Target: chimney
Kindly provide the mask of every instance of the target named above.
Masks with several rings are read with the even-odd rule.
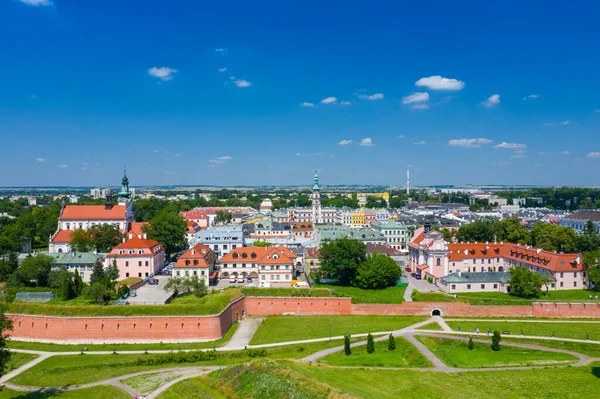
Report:
[[[142,239],[142,234],[138,234],[137,237],[137,238]]]
[[[147,233],[143,233],[143,239],[146,240],[147,238]]]
[[[196,250],[192,249],[191,254],[193,257],[195,255],[195,251]]]
[[[124,236],[122,240],[123,243],[127,242],[126,241],[126,237]]]
[[[133,237],[133,233],[130,232],[129,235],[129,239],[132,239]]]

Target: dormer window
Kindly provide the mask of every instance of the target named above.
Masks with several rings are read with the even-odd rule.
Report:
[[[273,259],[278,259],[278,255],[277,254],[273,254]]]
[[[124,251],[123,250],[119,250],[119,254],[122,254],[120,255],[124,254]]]
[[[139,249],[141,250],[138,250],[138,254],[141,254],[139,255],[143,254],[143,250]]]
[[[251,258],[254,259],[256,259],[257,256],[256,253],[252,252],[251,254]]]
[[[133,250],[129,250],[128,252],[131,256],[132,254],[133,256],[134,252]]]
[[[232,259],[237,259],[239,255],[237,253],[233,253],[232,257],[234,258]]]
[[[242,258],[245,259],[247,258],[247,253],[243,252],[245,253],[242,253]]]

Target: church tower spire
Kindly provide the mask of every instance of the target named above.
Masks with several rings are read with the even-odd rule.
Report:
[[[128,178],[126,174],[126,169],[124,169],[124,174],[122,180],[122,186],[118,194],[119,200],[119,202],[127,202],[131,197],[131,192],[129,188],[129,182]]]
[[[312,203],[312,220],[313,224],[322,223],[322,217],[320,197],[320,188],[318,180],[318,172],[315,168],[313,191],[311,199]]]

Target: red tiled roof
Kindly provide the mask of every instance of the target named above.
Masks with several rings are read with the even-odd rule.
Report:
[[[236,248],[221,258],[220,263],[235,263],[250,262],[260,264],[293,264],[293,259],[296,259],[296,254],[288,248],[283,245],[264,247],[248,247]],[[256,257],[251,257],[253,253]]]
[[[391,255],[399,255],[400,251],[387,245],[381,244],[379,244],[367,243],[366,253],[370,254],[375,252],[380,254]]]
[[[305,258],[313,258],[311,259],[319,258],[320,254],[320,253],[319,249],[311,249],[305,248],[304,252],[305,254]]]
[[[503,257],[506,252],[507,243],[484,243],[454,243],[448,245],[449,253],[449,261],[460,261],[465,259],[480,258],[490,259],[492,258]]]
[[[189,233],[193,233],[197,232],[201,230],[200,226],[195,222],[194,221],[186,220],[187,228],[187,232]]]
[[[55,236],[52,240],[51,242],[58,243],[67,243],[71,241],[72,233],[73,235],[73,230],[60,230]]]
[[[217,255],[211,248],[204,244],[199,243],[182,254],[175,264],[174,268],[209,268],[213,264],[217,257]]]
[[[112,249],[141,249],[146,248],[150,249],[161,245],[157,241],[150,239],[143,239],[138,236],[134,236],[123,243],[120,243]]]
[[[424,270],[430,267],[426,264],[420,264],[422,265],[418,265],[417,268],[419,270]]]
[[[314,228],[312,222],[292,222],[292,229],[295,230],[308,231],[312,231]]]
[[[61,214],[58,220],[125,220],[127,207],[123,205],[115,205],[110,209],[106,209],[104,205],[66,205]]]
[[[147,225],[149,225],[149,223],[147,222],[133,222],[131,223],[130,232],[133,233],[135,237],[136,236],[143,234],[142,228]]]
[[[509,244],[504,257],[519,262],[525,263],[532,266],[538,266],[542,268],[560,272],[565,271],[578,271],[586,269],[580,254],[561,254],[526,246],[515,244]]]
[[[186,212],[181,212],[181,216],[187,219],[209,219],[209,217],[204,213],[199,210],[194,209]]]

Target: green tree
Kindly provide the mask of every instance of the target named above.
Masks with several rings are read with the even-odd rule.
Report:
[[[215,216],[214,223],[215,225],[220,224],[226,224],[231,222],[232,218],[232,213],[230,212],[222,211],[218,211]]]
[[[493,351],[500,351],[500,346],[501,336],[499,331],[498,330],[494,330],[492,337],[492,341],[491,348]]]
[[[151,220],[149,225],[143,227],[143,230],[147,233],[149,237],[157,241],[165,247],[166,252],[169,256],[181,248],[186,244],[186,235],[187,225],[184,219],[176,212],[172,212],[164,210]]]
[[[344,337],[344,352],[346,356],[347,356],[351,355],[350,338],[350,337],[351,336],[347,335],[345,336]]]
[[[367,342],[366,349],[368,354],[374,353],[375,349],[374,340],[373,341],[373,336],[369,333],[367,337]]]
[[[197,276],[193,276],[191,280],[192,288],[192,290],[195,296],[199,298],[206,296],[208,292],[208,288],[207,286],[204,278],[200,278]]]
[[[14,274],[16,278],[13,282],[18,281],[21,286],[29,286],[44,287],[48,286],[48,276],[52,268],[53,262],[53,258],[42,254],[34,256],[30,256],[24,259],[19,267]]]
[[[514,243],[529,244],[531,240],[531,235],[529,231],[522,223],[520,218],[516,217],[509,217],[500,221],[499,226],[497,233],[497,241],[504,241]]]
[[[54,268],[49,272],[48,277],[48,281],[47,286],[54,289],[59,289],[62,287],[64,280],[71,278],[71,273],[64,267],[60,267],[58,268]]]
[[[390,351],[394,351],[396,348],[396,344],[394,336],[391,333],[388,338],[388,350]]]
[[[366,260],[366,245],[360,241],[348,238],[341,238],[333,241],[322,243],[320,253],[321,270],[328,275],[328,278],[337,279],[341,285],[349,285],[354,281],[360,264]]]
[[[468,348],[469,350],[473,350],[474,348],[474,343],[472,337],[470,337],[468,343]]]
[[[383,254],[374,253],[367,256],[365,261],[362,262],[358,267],[356,277],[351,283],[355,286],[364,289],[379,289],[391,286],[395,284],[401,276],[402,272],[396,262],[388,256]]]
[[[77,295],[77,296],[81,295],[85,286],[85,284],[82,279],[78,270],[79,269],[76,269],[74,275],[74,281],[75,291]]]
[[[16,253],[11,252],[8,258],[4,258],[0,259],[0,282],[6,282],[11,275],[17,270],[18,266],[18,259]]]
[[[252,245],[256,247],[268,247],[272,245],[272,243],[263,241],[254,241]]]
[[[533,226],[531,234],[532,245],[550,251],[559,251],[567,253],[572,253],[576,251],[577,235],[573,229],[569,227],[565,227],[554,224],[544,223],[538,223]]]
[[[511,292],[515,295],[526,298],[538,297],[541,293],[541,288],[543,284],[543,279],[541,275],[530,270],[523,266],[510,268],[511,277],[508,282]]]
[[[119,271],[117,264],[116,259],[113,259],[113,261],[106,271],[106,276],[108,276],[111,280],[116,281],[119,277],[120,272]]]
[[[102,253],[108,253],[117,245],[123,240],[123,236],[118,227],[111,224],[99,224],[91,227],[88,231],[88,235],[90,238],[92,249]]]
[[[593,221],[591,219],[587,221],[583,232],[584,235],[593,236],[591,235],[596,235],[596,229]]]
[[[500,227],[500,222],[494,218],[483,218],[481,220],[463,225],[459,229],[456,234],[456,238],[460,241],[466,241],[470,242],[479,241],[477,242],[493,241],[499,235]]]
[[[76,252],[87,252],[91,251],[94,247],[92,242],[92,238],[89,231],[81,229],[78,229],[72,232],[70,244],[72,250]]]
[[[106,272],[105,274],[104,268],[101,262],[97,261],[94,265],[92,271],[92,273],[90,277],[90,284],[93,285],[101,281],[106,277]]]
[[[106,286],[105,281],[101,281],[92,284],[86,287],[83,294],[86,297],[90,299],[97,304],[107,304],[110,300],[114,291]]]
[[[66,277],[68,278],[63,279],[58,295],[59,299],[63,300],[64,301],[72,299],[76,297],[77,296],[75,288],[75,284],[70,276]]]
[[[13,330],[12,321],[8,318],[7,318],[3,312],[0,312],[0,376],[4,375],[8,368],[10,360],[11,354],[7,347],[6,342],[9,337],[9,331]]]

